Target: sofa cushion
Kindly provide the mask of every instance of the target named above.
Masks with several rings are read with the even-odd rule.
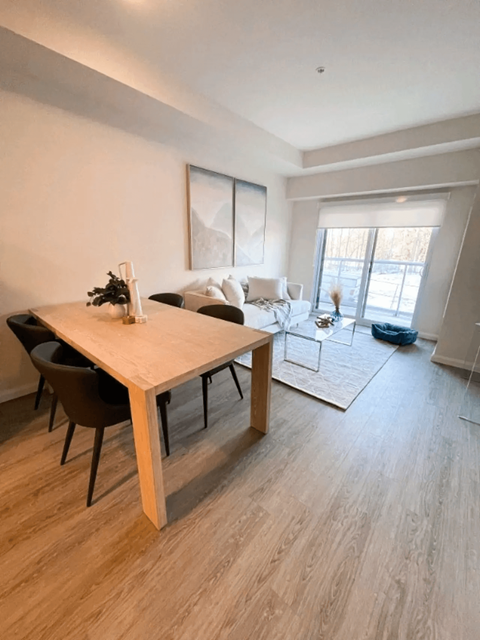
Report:
[[[252,304],[245,303],[243,307],[245,322],[244,324],[249,327],[255,329],[260,329],[276,322],[275,316],[273,311],[269,311],[263,310]]]
[[[284,291],[284,283],[283,278],[270,278],[250,277],[249,275],[248,279],[249,285],[249,289],[247,301],[250,302],[262,298],[269,300],[282,299]]]
[[[243,309],[245,320],[245,325],[255,329],[261,329],[277,322],[273,311],[267,311],[259,308],[253,304],[245,303]],[[310,312],[310,302],[303,300],[289,300],[292,308],[292,319],[294,320],[297,315]]]
[[[228,279],[224,279],[222,283],[222,289],[228,302],[232,305],[242,309],[245,301],[245,296],[242,287],[238,281],[234,278],[231,275]]]

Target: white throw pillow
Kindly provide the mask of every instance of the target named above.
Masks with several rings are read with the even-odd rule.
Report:
[[[249,287],[247,302],[248,302],[262,298],[269,300],[282,299],[284,294],[284,285],[283,278],[270,278],[248,277]]]
[[[220,286],[212,286],[210,285],[206,287],[206,293],[205,291],[206,296],[217,299],[225,301],[227,300]]]
[[[222,291],[222,288],[220,284],[211,277],[207,280],[206,287],[215,287]]]
[[[238,281],[234,278],[231,275],[228,279],[224,279],[222,283],[222,289],[228,302],[232,305],[241,309],[242,309],[245,301],[245,296],[242,287]]]

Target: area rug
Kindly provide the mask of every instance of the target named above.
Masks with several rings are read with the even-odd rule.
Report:
[[[359,394],[385,364],[398,347],[388,343],[374,339],[369,333],[364,332],[358,327],[354,337],[352,346],[341,345],[327,340],[323,342],[320,369],[318,373],[284,360],[285,332],[278,332],[274,337],[272,377],[276,380],[344,410],[346,410]],[[288,358],[314,367],[318,361],[318,344],[301,338],[288,336]],[[237,358],[236,363],[251,368],[251,352]],[[350,333],[346,330],[334,337],[347,342],[350,340]]]

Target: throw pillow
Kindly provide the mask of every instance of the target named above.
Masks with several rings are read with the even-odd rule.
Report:
[[[207,282],[206,285],[208,287],[215,287],[222,291],[221,285],[211,277],[210,277]]]
[[[245,296],[242,288],[240,284],[237,280],[230,276],[228,279],[224,279],[222,283],[222,289],[228,302],[232,305],[242,309],[243,305],[245,301]]]
[[[225,301],[227,300],[220,286],[208,286],[207,285],[205,294],[209,297]]]
[[[249,291],[247,301],[248,302],[262,298],[267,300],[282,299],[284,294],[284,284],[282,278],[270,278],[248,277],[249,287]]]

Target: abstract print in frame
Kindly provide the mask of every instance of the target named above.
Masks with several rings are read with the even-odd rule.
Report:
[[[194,166],[188,164],[188,190],[190,218],[190,266],[191,270],[233,266],[233,235],[234,231],[233,212],[233,201],[234,179],[228,176]]]
[[[235,180],[235,266],[243,266],[264,264],[264,251],[266,216],[267,190],[265,186],[258,185],[240,180]]]

